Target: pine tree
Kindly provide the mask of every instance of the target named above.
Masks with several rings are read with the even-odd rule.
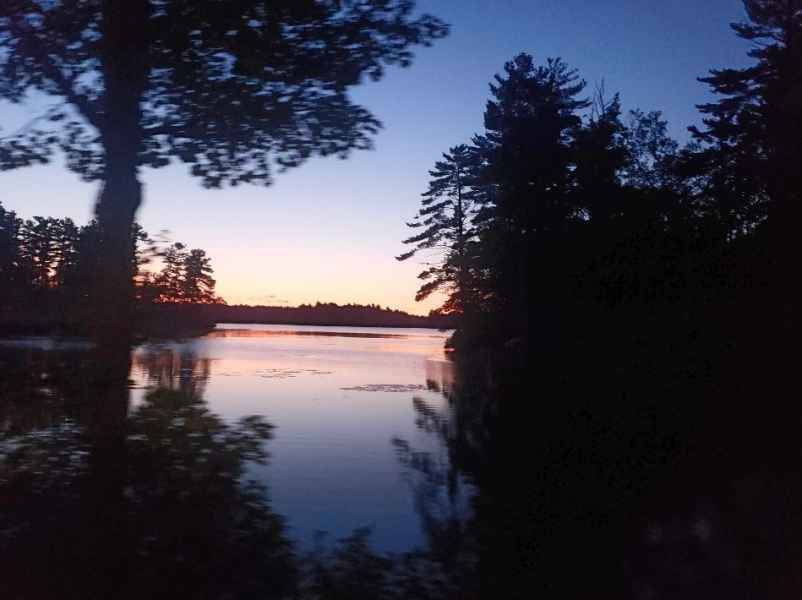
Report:
[[[30,273],[32,287],[36,290],[43,291],[50,289],[54,281],[53,276],[55,268],[58,263],[58,249],[59,235],[57,218],[36,216],[23,223],[21,232],[22,240],[22,257]]]
[[[492,97],[484,111],[485,133],[473,138],[483,166],[479,184],[486,192],[483,198],[492,204],[481,213],[483,262],[488,275],[486,296],[492,296],[496,312],[507,323],[500,328],[507,331],[529,331],[529,313],[533,312],[536,298],[545,298],[550,290],[537,282],[549,278],[547,271],[556,267],[547,260],[547,245],[561,235],[573,213],[570,194],[573,184],[573,136],[582,122],[578,112],[590,106],[589,101],[578,98],[586,86],[575,71],[559,59],[548,59],[545,65],[536,66],[530,55],[521,54],[504,66],[504,76],[497,75],[490,87]]]
[[[424,193],[419,212],[407,226],[423,230],[402,242],[414,246],[413,249],[397,257],[401,261],[407,260],[420,253],[426,253],[431,261],[419,277],[424,282],[416,294],[416,300],[421,301],[437,291],[447,292],[447,299],[442,308],[443,313],[464,312],[472,302],[473,290],[473,278],[470,252],[475,236],[473,222],[477,209],[477,195],[474,185],[476,177],[476,155],[474,150],[466,145],[460,145],[450,149],[429,173],[431,178],[428,190]]]
[[[576,130],[572,144],[574,167],[573,171],[574,185],[573,218],[587,219],[596,226],[604,226],[622,213],[624,200],[621,187],[621,174],[628,161],[628,153],[625,142],[625,128],[621,121],[621,108],[620,99],[617,94],[608,102],[604,97],[603,89],[598,94],[594,101],[592,113],[585,123]]]
[[[175,242],[168,247],[163,253],[162,258],[163,266],[159,274],[156,278],[156,283],[159,289],[158,301],[162,302],[184,302],[184,264],[188,253],[187,253],[185,245],[179,242]]]
[[[0,289],[4,290],[0,296],[0,306],[18,300],[26,281],[23,271],[20,240],[22,221],[17,217],[15,212],[6,210],[0,203]]]
[[[56,257],[53,272],[53,286],[61,288],[69,278],[69,274],[77,268],[78,256],[78,245],[80,233],[79,229],[71,219],[58,219],[55,224],[55,228],[57,237],[55,247],[55,251]]]
[[[627,162],[621,172],[622,181],[625,185],[639,189],[663,189],[677,187],[679,176],[676,169],[680,145],[668,134],[668,122],[663,119],[661,111],[652,111],[645,113],[639,110],[634,110],[629,113],[623,134],[627,155]]]
[[[747,68],[714,70],[703,80],[722,99],[699,107],[705,115],[704,129],[692,128],[693,135],[704,145],[698,162],[706,176],[708,201],[721,215],[728,234],[735,240],[756,234],[768,242],[757,245],[758,256],[765,255],[752,269],[760,275],[760,303],[753,310],[776,320],[765,328],[775,332],[771,339],[759,340],[753,343],[772,347],[775,369],[791,373],[799,335],[799,307],[802,302],[802,291],[797,280],[799,245],[799,225],[802,221],[802,172],[799,155],[802,138],[802,0],[744,0],[749,22],[732,25],[738,36],[753,43],[749,55],[756,62]]]
[[[211,264],[211,259],[207,257],[205,251],[200,249],[192,249],[183,259],[183,276],[181,282],[182,293],[181,297],[184,302],[200,304],[206,304],[218,302],[214,292],[216,281],[212,278],[213,271]]]
[[[756,63],[746,68],[712,70],[710,76],[699,79],[710,86],[715,94],[722,96],[719,101],[698,106],[705,116],[704,129],[690,128],[696,139],[705,145],[701,169],[708,173],[710,194],[715,197],[722,215],[734,235],[747,233],[773,213],[776,228],[789,227],[780,234],[789,245],[785,250],[793,250],[796,226],[802,214],[802,171],[799,167],[799,149],[802,138],[802,0],[744,0],[749,22],[732,24],[737,36],[754,43],[749,55]]]

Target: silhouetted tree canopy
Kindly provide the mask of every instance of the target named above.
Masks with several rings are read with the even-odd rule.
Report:
[[[0,97],[22,103],[33,90],[64,101],[4,143],[3,167],[14,167],[48,158],[56,148],[66,152],[69,167],[86,179],[107,179],[110,136],[124,144],[123,133],[138,133],[128,142],[139,166],[160,167],[175,159],[191,164],[191,172],[209,186],[244,182],[269,183],[271,161],[283,168],[297,165],[311,155],[346,154],[350,149],[370,147],[370,136],[380,127],[377,119],[349,98],[346,91],[366,78],[379,79],[387,66],[411,64],[411,45],[427,45],[446,33],[446,26],[433,16],[413,16],[412,1],[340,2],[304,0],[283,1],[240,0],[228,2],[164,0],[65,2],[8,0],[0,10]],[[122,123],[124,110],[135,111],[135,122]],[[125,93],[125,99],[111,97],[115,92]]]
[[[802,137],[802,3],[797,0],[744,0],[749,22],[732,24],[738,36],[754,44],[748,55],[756,62],[747,68],[713,69],[708,77],[701,78],[721,99],[698,107],[705,116],[703,128],[691,127],[691,133],[705,146],[696,162],[707,176],[709,193],[718,199],[732,234],[748,233],[772,211],[778,211],[776,226],[798,221],[800,213],[799,191],[802,187],[802,174],[799,168],[799,144]]]
[[[0,300],[0,329],[16,324],[19,332],[41,332],[65,329],[75,333],[85,333],[95,314],[95,280],[101,253],[99,226],[96,219],[79,228],[72,220],[37,216],[27,220],[19,219],[14,212],[8,211],[0,203],[0,285],[4,286]],[[139,224],[135,222],[131,237],[131,260],[126,273],[135,287],[137,308],[141,310],[154,303],[208,304],[225,302],[216,294],[211,259],[202,249],[187,250],[184,244],[177,242],[164,246],[165,242],[152,239]],[[160,270],[155,270],[155,262],[160,262]],[[135,315],[140,322],[142,315]]]
[[[413,245],[413,249],[398,256],[397,260],[404,261],[421,254],[433,262],[427,262],[427,267],[418,277],[424,282],[416,295],[416,300],[423,300],[436,291],[448,292],[448,299],[443,309],[444,313],[463,312],[472,301],[472,264],[470,253],[476,237],[473,221],[479,206],[478,191],[476,185],[478,159],[473,149],[465,145],[459,145],[449,150],[429,173],[431,178],[428,190],[424,193],[419,212],[407,226],[420,231],[402,243]]]
[[[468,264],[473,297],[479,309],[469,318],[462,317],[459,336],[469,330],[516,343],[559,339],[576,314],[623,306],[678,306],[697,301],[723,300],[745,281],[734,262],[749,242],[771,253],[778,300],[787,311],[792,297],[787,276],[794,266],[796,212],[802,187],[798,166],[798,147],[802,134],[802,99],[796,96],[802,76],[802,19],[798,1],[746,1],[750,22],[733,26],[740,37],[760,43],[750,53],[757,63],[749,68],[716,70],[705,79],[722,100],[701,106],[705,128],[690,128],[695,138],[683,149],[670,136],[660,112],[635,110],[623,115],[619,96],[605,97],[603,84],[590,100],[581,96],[586,86],[577,73],[557,58],[538,66],[530,55],[520,54],[493,81],[484,117],[485,132],[474,137],[471,145],[458,147],[471,160],[466,187],[471,204],[467,261],[454,261],[465,241],[446,234],[458,224],[445,210],[450,204],[425,197],[418,221],[411,223],[423,231],[405,241],[417,247],[399,258],[410,258],[418,251],[439,247],[443,260],[428,266],[421,278],[431,278],[418,294],[419,299],[439,288],[447,293],[446,308],[459,305],[458,264]],[[772,210],[771,251],[761,240]]]
[[[27,102],[33,92],[54,98],[58,103],[0,144],[0,167],[11,168],[48,161],[57,148],[67,157],[67,166],[86,179],[103,181],[96,209],[102,249],[98,266],[97,335],[112,344],[129,337],[132,290],[125,266],[130,262],[130,234],[143,195],[138,177],[140,166],[163,167],[174,159],[191,165],[190,172],[209,187],[247,182],[270,183],[272,165],[284,170],[314,155],[347,155],[352,149],[367,148],[380,123],[369,111],[351,101],[347,90],[367,78],[379,79],[388,65],[410,65],[413,45],[427,45],[446,34],[447,26],[430,15],[415,16],[411,0],[284,0],[234,0],[96,0],[84,1],[10,0],[0,5],[0,98],[17,103]]]

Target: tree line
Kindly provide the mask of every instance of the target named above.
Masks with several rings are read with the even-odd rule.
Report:
[[[33,312],[44,313],[48,318],[60,320],[80,319],[90,307],[100,253],[98,222],[94,220],[83,226],[77,226],[72,219],[36,216],[31,219],[22,219],[0,204],[0,287],[3,291],[0,301],[0,308],[14,317]],[[203,249],[191,249],[179,242],[170,243],[152,238],[139,224],[135,224],[132,233],[132,248],[128,276],[135,285],[138,304],[180,303],[205,304],[224,302],[216,295],[211,260]]]
[[[413,315],[400,310],[384,308],[376,304],[347,304],[341,305],[334,303],[318,302],[314,304],[302,304],[296,307],[276,306],[219,305],[199,307],[199,309],[210,321],[232,323],[257,323],[303,325],[330,326],[398,327],[453,329],[456,319],[452,315],[432,314],[425,316]]]
[[[493,597],[502,586],[515,588],[512,598],[529,598],[535,589],[545,596],[678,597],[781,596],[792,588],[793,556],[785,550],[798,542],[799,505],[785,493],[798,494],[798,406],[788,391],[795,389],[799,338],[798,230],[802,205],[802,176],[798,154],[802,133],[802,3],[797,0],[745,0],[748,21],[732,25],[736,34],[751,44],[749,67],[714,69],[703,79],[715,97],[699,107],[702,118],[684,145],[668,136],[668,125],[658,112],[623,111],[620,98],[598,89],[589,95],[579,74],[557,59],[538,64],[528,55],[517,56],[492,83],[482,131],[466,144],[450,149],[435,166],[401,260],[425,259],[419,298],[441,290],[447,298],[441,310],[457,315],[456,359],[466,380],[454,409],[468,428],[450,442],[453,460],[477,485],[476,515],[483,556],[479,561],[480,597]],[[691,533],[701,514],[712,527],[705,541]],[[755,492],[747,501],[733,502],[745,480]],[[657,522],[662,539],[651,538]]]
[[[732,25],[738,36],[753,43],[750,67],[717,69],[702,79],[720,99],[700,106],[704,125],[689,128],[691,140],[683,146],[671,137],[660,111],[623,111],[619,95],[607,95],[602,84],[589,95],[585,81],[559,58],[539,64],[528,54],[519,54],[494,78],[484,115],[484,131],[447,151],[435,165],[418,213],[409,224],[414,234],[403,242],[410,247],[398,260],[424,256],[427,266],[420,275],[419,301],[438,290],[447,297],[440,311],[460,315],[460,337],[494,345],[513,341],[525,345],[560,335],[576,321],[610,308],[634,312],[650,307],[700,306],[742,298],[761,279],[791,306],[790,284],[802,186],[797,152],[802,135],[802,10],[798,1],[746,0],[748,22]]]

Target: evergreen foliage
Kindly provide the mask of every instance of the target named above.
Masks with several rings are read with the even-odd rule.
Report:
[[[418,215],[410,226],[421,231],[404,242],[416,247],[398,258],[407,259],[423,251],[436,251],[437,259],[420,274],[426,282],[417,295],[419,300],[438,290],[446,295],[442,310],[462,315],[457,338],[482,339],[489,345],[563,343],[581,320],[613,318],[597,311],[609,309],[678,311],[696,303],[745,301],[738,289],[760,287],[757,277],[746,278],[737,257],[748,251],[772,258],[752,265],[788,315],[796,299],[788,275],[792,271],[802,183],[798,154],[802,128],[802,4],[797,0],[746,0],[749,22],[733,25],[738,36],[757,43],[750,53],[756,64],[742,69],[719,69],[703,79],[721,99],[699,107],[704,116],[704,128],[690,127],[694,139],[683,149],[670,135],[660,112],[635,110],[623,115],[619,96],[606,97],[602,85],[590,100],[583,96],[585,82],[559,58],[537,65],[530,55],[518,55],[494,78],[484,116],[484,132],[473,137],[471,145],[456,146],[437,166]],[[464,224],[455,219],[453,198],[469,197]],[[468,164],[462,192],[447,175]],[[597,327],[586,322],[584,336]],[[789,316],[785,329],[798,320]]]
[[[24,221],[0,205],[0,285],[4,291],[0,298],[0,309],[8,311],[11,315],[31,312],[58,313],[58,320],[92,319],[93,285],[100,254],[100,236],[98,223],[94,220],[82,227],[77,227],[72,220],[37,216]],[[139,303],[146,304],[153,302],[203,304],[224,302],[216,295],[211,260],[202,249],[187,250],[184,244],[176,242],[163,249],[136,223],[131,236],[132,252],[129,275],[135,286]],[[162,264],[160,271],[154,272],[150,265],[159,258]]]
[[[448,299],[442,309],[443,313],[462,312],[474,302],[475,278],[471,256],[472,247],[476,240],[476,231],[473,222],[479,207],[479,190],[476,185],[478,163],[476,153],[466,145],[460,145],[449,150],[430,172],[431,179],[428,190],[423,194],[422,207],[408,226],[422,231],[403,241],[414,248],[396,258],[402,262],[420,253],[426,253],[435,260],[418,277],[425,282],[416,294],[416,300],[423,300],[436,291],[448,292]]]

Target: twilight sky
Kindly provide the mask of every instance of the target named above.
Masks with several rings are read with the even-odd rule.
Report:
[[[354,89],[355,99],[372,110],[385,123],[372,151],[353,154],[349,160],[318,159],[277,178],[274,186],[203,190],[181,164],[143,173],[145,200],[138,219],[151,234],[166,228],[174,240],[205,249],[212,258],[220,294],[231,303],[291,304],[320,301],[376,303],[423,314],[438,304],[440,298],[417,304],[414,299],[420,265],[413,259],[402,264],[394,260],[408,232],[404,224],[417,210],[420,193],[426,189],[429,169],[442,152],[479,132],[490,79],[519,51],[530,52],[538,61],[557,55],[579,70],[591,88],[603,79],[608,93],[620,91],[625,109],[662,110],[676,138],[686,140],[685,128],[699,119],[694,105],[709,99],[705,86],[695,80],[710,68],[745,65],[747,45],[735,37],[728,24],[744,17],[741,0],[418,0],[419,9],[435,14],[452,25],[452,34],[431,48],[418,50],[412,68],[390,70],[385,80]],[[0,202],[26,219],[34,215],[69,216],[80,224],[89,220],[97,186],[83,183],[57,160],[51,165],[0,173]],[[12,131],[35,112],[0,103],[0,131]]]

